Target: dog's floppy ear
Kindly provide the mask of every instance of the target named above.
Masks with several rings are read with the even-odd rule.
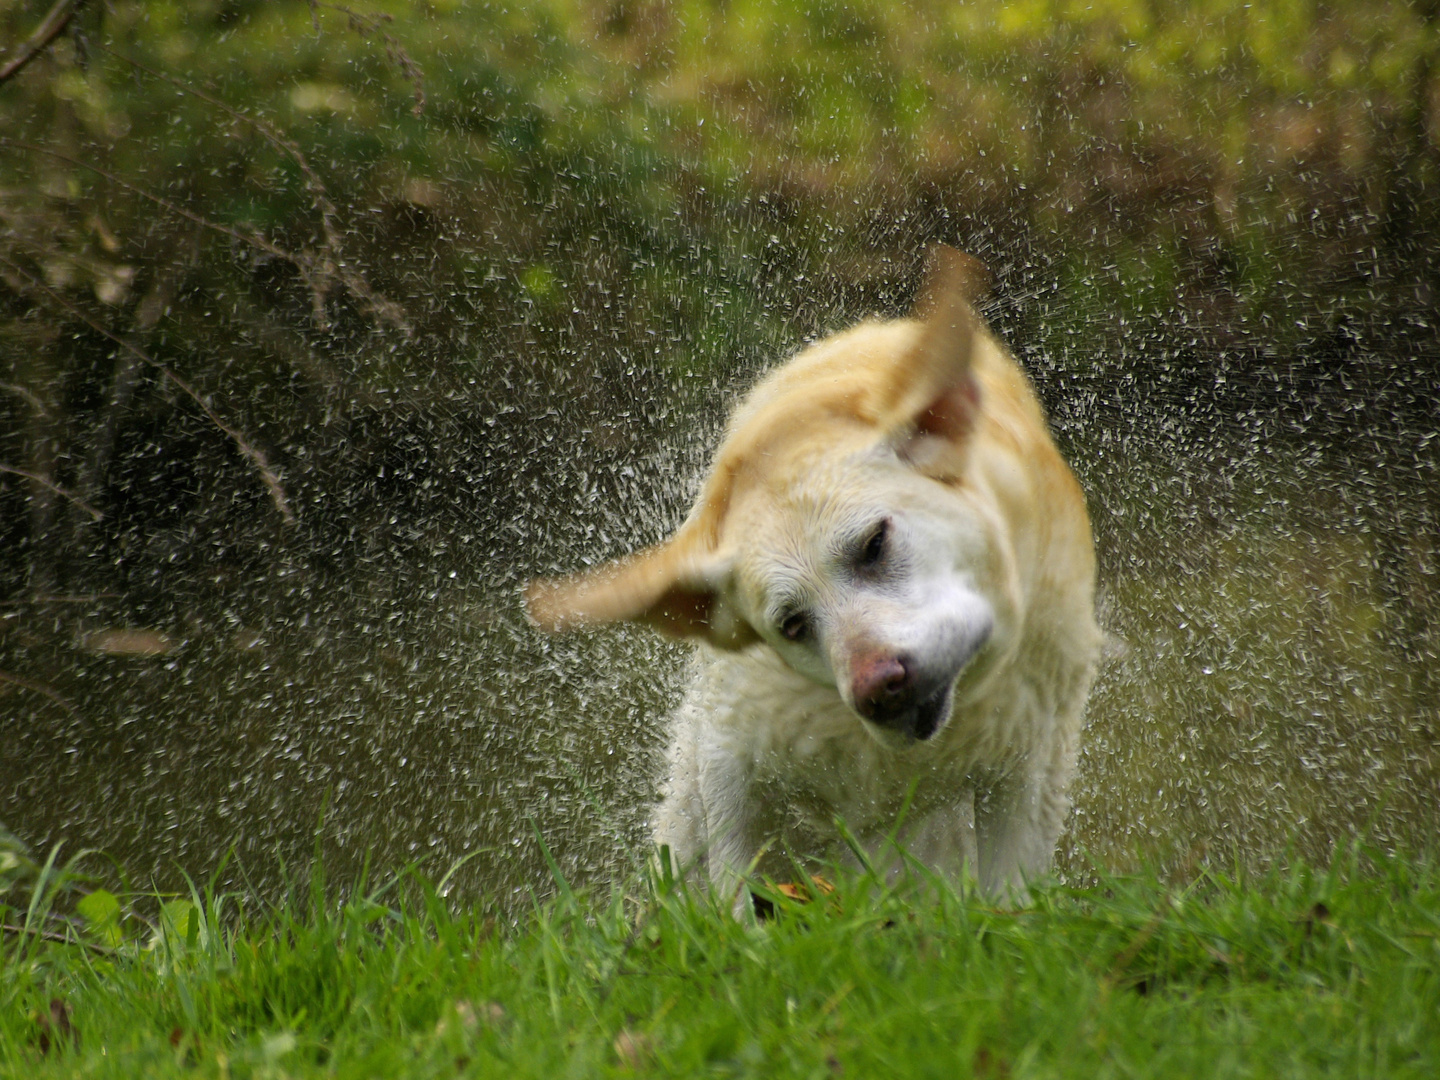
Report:
[[[944,479],[957,474],[963,466],[965,441],[978,418],[981,403],[980,389],[972,369],[972,355],[983,324],[971,305],[988,291],[989,274],[980,260],[938,243],[929,249],[924,283],[911,315],[920,322],[920,333],[913,347],[898,360],[879,407],[880,429],[899,455],[924,473]]]
[[[730,571],[728,561],[716,556],[697,556],[684,530],[672,540],[591,571],[567,577],[532,581],[525,590],[525,606],[530,620],[543,631],[556,633],[619,621],[646,622],[675,637],[702,637],[721,649],[737,649],[759,639],[752,627],[722,596]]]

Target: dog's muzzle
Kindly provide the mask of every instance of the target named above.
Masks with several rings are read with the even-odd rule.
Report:
[[[874,724],[909,740],[923,741],[932,737],[947,720],[951,701],[951,681],[947,679],[937,685],[918,676],[912,662],[903,656],[875,658],[862,665],[852,683],[853,707],[860,716]]]
[[[943,725],[948,718],[951,702],[951,687],[946,685],[930,697],[904,709],[880,711],[865,718],[887,732],[902,737],[906,743],[929,740]]]
[[[956,635],[949,656],[923,664],[910,654],[883,651],[863,652],[852,660],[849,687],[851,708],[881,731],[871,733],[886,735],[885,742],[892,743],[896,735],[907,743],[931,739],[949,719],[955,681],[989,639],[993,624],[987,610],[985,618],[973,620],[966,634]]]

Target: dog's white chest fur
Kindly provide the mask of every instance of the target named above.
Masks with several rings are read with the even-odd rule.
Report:
[[[1060,797],[1072,766],[1079,726],[1023,680],[992,688],[981,700],[962,703],[934,743],[896,750],[874,739],[834,690],[799,676],[765,647],[727,654],[701,645],[683,701],[672,716],[665,785],[651,822],[654,839],[680,864],[700,862],[718,884],[729,889],[739,874],[759,869],[788,874],[789,859],[807,854],[848,855],[842,827],[881,869],[897,867],[900,852],[949,877],[972,874],[993,890],[1043,870],[1068,804]],[[992,847],[982,862],[976,840],[975,801],[978,785],[982,818],[1000,813],[1021,827]]]

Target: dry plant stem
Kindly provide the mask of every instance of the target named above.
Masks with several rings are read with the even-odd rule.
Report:
[[[232,309],[229,314],[233,323],[250,331],[256,344],[270,354],[278,357],[315,386],[329,401],[338,398],[357,406],[376,406],[383,404],[381,396],[350,383],[342,371],[316,351],[300,332],[282,325],[266,311],[240,293],[230,297]],[[394,403],[383,402],[388,408]]]
[[[57,604],[87,604],[106,599],[119,599],[124,595],[120,593],[93,593],[82,595],[39,595],[0,601],[0,608],[7,608],[34,605]]]
[[[63,31],[86,0],[57,0],[40,24],[22,46],[14,57],[0,66],[0,84],[9,79],[17,73],[41,52]]]
[[[426,99],[423,82],[423,71],[410,57],[396,37],[379,28],[386,23],[393,22],[393,16],[384,13],[362,14],[344,6],[317,0],[310,0],[312,24],[319,34],[318,9],[323,7],[345,15],[351,28],[363,37],[371,33],[378,33],[384,43],[387,55],[398,67],[411,84],[415,102],[411,112],[415,117],[422,115]]]
[[[174,214],[201,226],[240,241],[290,263],[300,270],[310,285],[309,274],[313,268],[313,261],[280,248],[257,232],[245,233],[208,219],[126,181],[99,167],[44,147],[0,136],[0,145],[30,152],[43,154],[72,166],[90,170],[108,181],[128,190]]]
[[[0,682],[5,682],[41,695],[50,699],[64,709],[74,717],[79,719],[81,715],[76,707],[67,699],[51,688],[41,683],[21,677],[5,671],[0,671]]]
[[[320,215],[325,256],[318,260],[308,255],[297,256],[270,245],[267,249],[299,268],[311,290],[317,325],[324,329],[328,324],[323,307],[330,278],[336,278],[365,304],[374,316],[390,323],[408,335],[412,330],[402,307],[375,291],[361,275],[346,266],[341,251],[340,235],[335,223],[338,212],[322,180],[309,164],[298,145],[267,123],[249,115],[169,74],[159,71],[103,45],[96,45],[98,49],[222,111],[238,122],[248,125],[293,160],[306,179],[306,186]],[[270,243],[257,235],[249,242]],[[234,235],[240,235],[223,226],[211,225]],[[146,197],[159,201],[156,197],[140,191]],[[180,211],[196,221],[193,215]]]
[[[118,357],[105,410],[97,429],[93,447],[85,466],[81,491],[98,496],[101,482],[113,453],[123,414],[133,395],[143,364],[129,352],[122,352]]]
[[[240,431],[223,420],[198,391],[186,381],[142,350],[101,326],[73,304],[19,266],[7,259],[0,258],[0,262],[24,279],[35,289],[45,294],[74,317],[79,319],[91,328],[153,367],[196,403],[216,427],[229,436],[241,453],[258,471],[270,494],[273,504],[285,524],[292,524],[295,520],[282,484],[263,452],[251,445]]]
[[[104,497],[103,484],[117,441],[124,417],[139,382],[145,365],[129,350],[120,350],[116,355],[107,403],[94,430],[90,448],[77,479],[78,490],[97,503]],[[134,310],[126,340],[135,343],[144,342],[143,334],[157,324],[168,309],[168,301],[175,293],[176,281],[186,268],[184,261],[174,261],[158,269],[149,291]],[[77,527],[83,527],[83,522],[77,522]]]
[[[56,494],[68,500],[89,514],[97,522],[103,518],[103,514],[91,506],[81,498],[70,492],[41,475],[11,466],[0,464],[0,472],[19,476],[41,485]]]
[[[26,505],[31,542],[27,571],[28,589],[36,594],[56,592],[59,549],[52,532],[56,525],[57,489],[54,479],[61,461],[59,450],[63,434],[63,423],[52,409],[32,409],[27,419],[25,441],[27,450],[25,472],[39,482],[30,490]],[[43,357],[31,357],[36,369],[29,374],[44,385],[50,372],[50,366]]]
[[[20,937],[32,936],[44,940],[78,946],[101,955],[113,955],[116,950],[91,942],[87,942],[72,935],[43,929],[28,929],[24,927],[6,923],[0,925],[0,931]]]
[[[0,390],[4,390],[15,394],[27,402],[35,412],[43,416],[50,416],[49,410],[40,397],[26,387],[11,383],[0,383]]]

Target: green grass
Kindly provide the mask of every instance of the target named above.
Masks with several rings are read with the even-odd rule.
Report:
[[[98,945],[117,929],[105,911],[95,910],[86,945],[7,933],[0,979],[0,1072],[14,1076],[594,1076],[1250,1076],[1440,1076],[1440,872],[1427,863],[1376,856],[1342,860],[1326,872],[1300,866],[1243,884],[1211,870],[1181,890],[1144,878],[1108,878],[1085,890],[1048,886],[1027,907],[1011,909],[932,887],[889,889],[865,878],[842,879],[834,896],[807,906],[779,899],[777,918],[761,925],[739,925],[701,895],[674,884],[636,882],[607,898],[560,892],[515,922],[497,921],[489,908],[457,906],[413,874],[362,898],[325,900],[323,883],[289,905],[257,912],[203,892],[167,904],[152,930],[128,933],[116,951]]]

